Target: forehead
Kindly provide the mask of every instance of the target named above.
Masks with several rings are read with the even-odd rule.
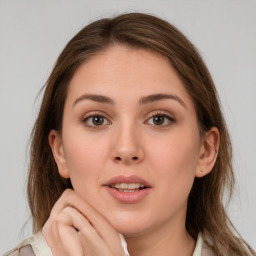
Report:
[[[111,97],[115,97],[119,99],[126,98],[130,96],[135,99],[148,94],[165,93],[179,94],[181,96],[191,103],[191,100],[181,80],[174,69],[169,62],[168,59],[157,53],[143,49],[138,49],[120,45],[116,46],[113,46],[99,53],[81,65],[75,73],[70,83],[69,87],[68,98],[74,99],[84,93],[104,94]]]

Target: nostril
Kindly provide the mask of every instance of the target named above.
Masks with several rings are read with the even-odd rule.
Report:
[[[115,157],[115,160],[120,161],[123,159],[120,157]],[[138,160],[138,157],[135,156],[135,157],[130,158],[133,160]]]

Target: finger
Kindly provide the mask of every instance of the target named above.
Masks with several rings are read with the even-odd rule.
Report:
[[[91,226],[85,217],[81,215],[78,211],[70,207],[65,207],[63,211],[53,217],[50,217],[44,226],[42,232],[47,241],[48,245],[50,246],[54,256],[73,255],[83,255],[83,251],[81,242],[79,238],[76,230],[81,229],[86,227],[86,225],[91,228]],[[71,254],[68,252],[75,252],[75,254]]]
[[[76,209],[70,206],[67,206],[67,207],[63,209],[61,213],[56,217],[55,221],[62,224],[73,228],[74,232],[83,232],[83,233],[88,235],[88,236],[93,234],[90,233],[94,232],[96,233],[95,229],[94,229],[85,216],[84,216]]]
[[[90,223],[104,238],[109,238],[107,237],[113,233],[114,233],[117,240],[118,239],[119,241],[119,236],[117,232],[108,221],[106,218],[99,213],[86,202],[77,195],[73,190],[69,189],[67,189],[63,194],[60,199],[56,204],[53,209],[53,214],[59,214],[64,208],[68,206],[72,207],[76,209],[84,216],[85,216]]]
[[[62,223],[58,223],[57,221],[47,221],[46,225],[44,227],[43,231],[47,231],[43,233],[43,234],[47,241],[48,246],[50,247],[53,255],[56,256],[68,256],[72,255],[81,256],[83,255],[83,252],[82,245],[73,227],[71,227]]]
[[[92,227],[84,216],[74,208],[68,206],[61,211],[58,215],[56,215],[54,219],[51,219],[50,223],[52,231],[52,236],[55,240],[51,242],[55,245],[54,246],[53,250],[54,256],[73,255],[80,256],[84,255],[84,248],[78,233],[82,231],[82,230],[86,231],[88,236],[92,236],[96,239],[98,235]],[[89,234],[89,230],[91,231]]]
[[[65,246],[65,245],[69,244],[68,249],[72,252],[76,251],[76,255],[92,255],[94,256],[109,255],[113,256],[105,243],[99,235],[97,231],[93,228],[87,219],[78,211],[72,207],[68,206],[62,210],[62,211],[58,216],[55,221],[57,224],[56,237],[58,237],[60,242]],[[69,238],[72,237],[72,243],[70,243]],[[117,255],[120,256],[120,253]]]
[[[66,207],[71,207],[75,209],[81,213],[88,221],[92,227],[96,230],[100,237],[104,240],[107,245],[113,252],[118,251],[120,256],[120,250],[123,251],[120,239],[119,234],[108,221],[106,218],[99,213],[80,197],[71,189],[67,189],[56,203],[51,213],[52,217],[58,216]]]
[[[62,223],[56,223],[56,228],[59,235],[58,234],[59,239],[58,241],[58,245],[62,245],[60,246],[62,250],[58,250],[59,253],[60,254],[55,256],[71,255],[82,256],[84,255],[83,248],[79,236],[78,236],[76,231],[73,227],[66,225]],[[63,253],[62,255],[62,251],[64,249],[65,254]]]

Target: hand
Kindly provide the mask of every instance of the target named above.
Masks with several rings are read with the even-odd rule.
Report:
[[[54,256],[125,256],[121,243],[119,234],[106,219],[82,199],[71,189],[67,189],[55,204],[48,219],[43,228],[42,232]]]

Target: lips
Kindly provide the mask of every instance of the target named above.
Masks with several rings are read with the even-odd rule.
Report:
[[[116,200],[122,203],[137,203],[143,199],[151,190],[151,186],[148,182],[141,178],[133,175],[128,177],[124,176],[117,176],[108,181],[104,186],[112,197]]]
[[[117,176],[108,181],[106,184],[103,185],[107,186],[111,186],[117,184],[123,184],[121,183],[127,184],[131,184],[136,183],[134,184],[139,184],[144,187],[151,188],[151,186],[148,182],[141,178],[137,176],[133,175],[134,176]]]

